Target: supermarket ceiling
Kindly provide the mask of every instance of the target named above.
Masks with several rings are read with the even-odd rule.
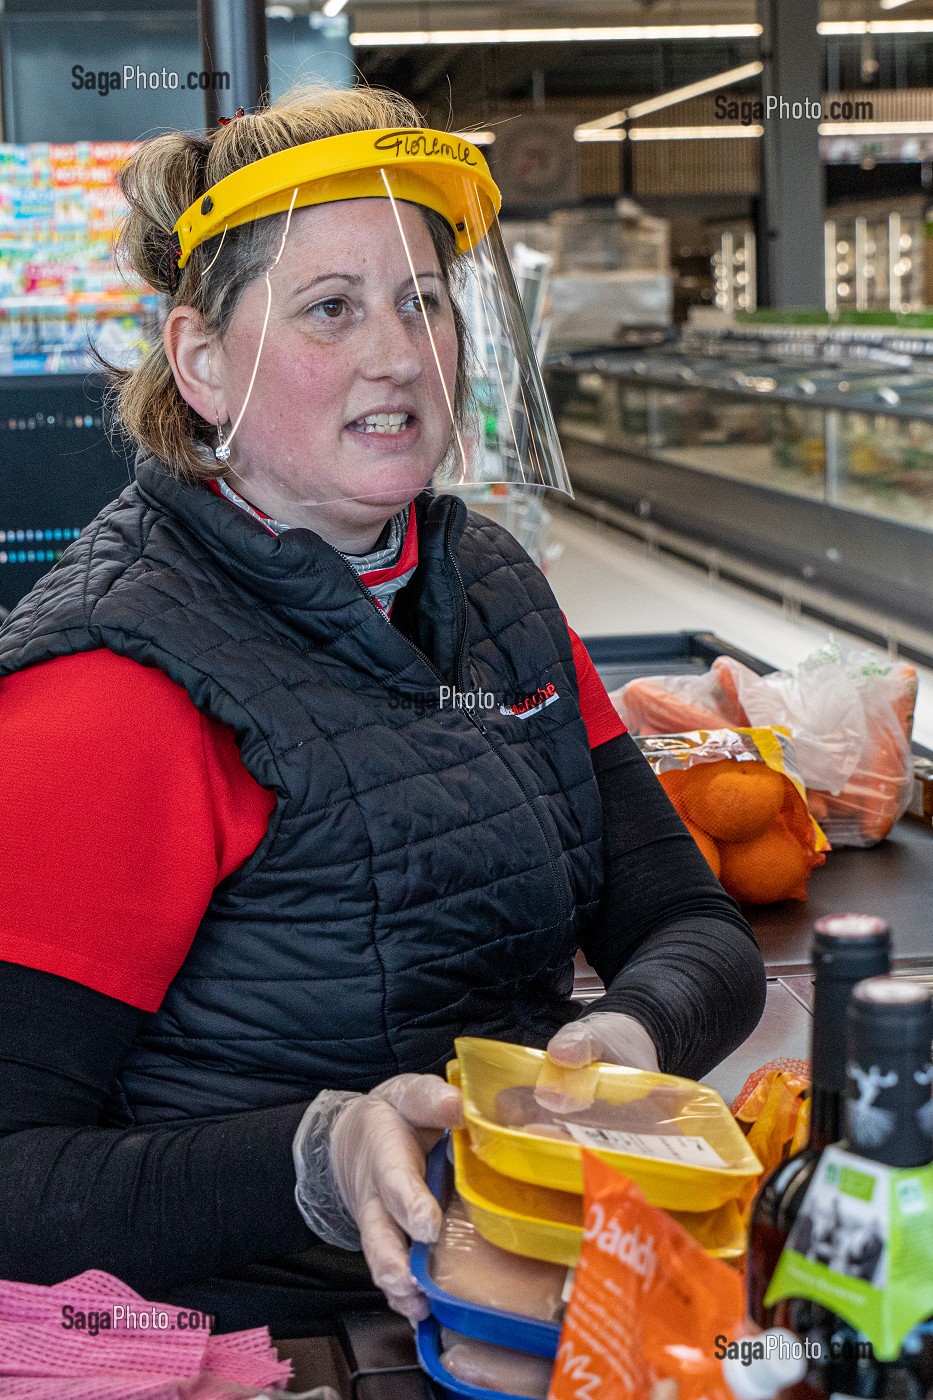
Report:
[[[343,11],[350,20],[354,63],[366,81],[402,90],[436,119],[468,110],[470,117],[494,116],[503,103],[534,101],[536,107],[556,99],[606,100],[610,111],[620,99],[653,95],[744,64],[756,55],[757,0],[347,0]],[[889,27],[933,19],[933,0],[821,0],[821,25],[850,29],[866,25],[877,32],[861,36],[852,32],[836,41],[829,81],[840,88],[875,86],[933,87],[933,36],[893,38]],[[0,14],[72,13],[91,18],[103,14],[194,13],[196,0],[0,0]],[[266,0],[267,13],[299,16],[339,6],[339,0]],[[611,30],[602,37],[554,35],[554,31]],[[864,78],[874,53],[878,60],[870,83]],[[514,31],[539,31],[528,37]]]
[[[348,0],[356,63],[368,81],[396,87],[419,101],[433,103],[452,97],[456,108],[471,91],[477,100],[646,95],[674,88],[746,62],[756,54],[757,0]],[[822,0],[820,24],[849,30],[866,24],[878,33],[840,35],[836,47],[845,51],[835,74],[841,87],[865,86],[864,63],[872,50],[890,61],[878,65],[876,83],[898,85],[927,86],[924,73],[905,72],[902,50],[911,38],[894,39],[890,27],[922,19],[933,22],[933,0]],[[613,30],[602,38],[567,37],[566,30]],[[933,33],[912,46],[933,49]],[[517,30],[540,32],[518,42]],[[565,31],[546,40],[540,30]]]

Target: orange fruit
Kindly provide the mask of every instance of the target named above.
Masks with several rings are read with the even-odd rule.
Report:
[[[719,849],[713,839],[700,829],[688,822],[684,823],[716,877],[719,878],[721,865]]]
[[[684,803],[685,793],[690,781],[691,770],[682,768],[667,770],[658,775],[659,780],[678,814],[684,819],[685,808]]]
[[[715,763],[697,765],[690,772],[690,785],[685,788],[683,799],[685,813],[690,822],[718,840],[733,842],[748,841],[763,832],[777,816],[784,802],[784,778],[764,763],[753,761],[738,762],[726,759]]]
[[[764,904],[786,899],[806,900],[806,882],[811,862],[800,843],[781,821],[777,821],[751,840],[735,843],[724,843],[720,848],[720,879],[727,892],[739,901]]]

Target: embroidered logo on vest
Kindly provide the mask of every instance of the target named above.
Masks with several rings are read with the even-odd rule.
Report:
[[[525,719],[539,712],[547,706],[557,701],[560,697],[553,682],[550,682],[539,688],[532,694],[523,698],[511,705],[503,704],[499,706],[500,712],[505,715],[510,715],[519,719]]]

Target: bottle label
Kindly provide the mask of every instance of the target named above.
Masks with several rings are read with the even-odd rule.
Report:
[[[879,1360],[892,1360],[898,1355],[903,1339],[915,1325],[933,1314],[933,1165],[899,1170],[831,1146],[824,1152],[815,1171],[765,1297],[767,1306],[786,1298],[805,1298],[822,1305],[868,1337]]]

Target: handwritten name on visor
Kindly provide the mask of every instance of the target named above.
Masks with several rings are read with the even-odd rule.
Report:
[[[241,293],[215,355],[223,386],[219,434],[232,483],[246,487],[257,467],[288,476],[304,505],[354,499],[387,505],[410,499],[427,486],[482,495],[491,487],[524,485],[573,493],[498,221],[501,198],[480,148],[447,133],[415,128],[360,132],[315,141],[266,156],[229,175],[206,191],[177,221],[178,265],[206,277],[222,272],[225,240],[251,239],[265,268]]]

